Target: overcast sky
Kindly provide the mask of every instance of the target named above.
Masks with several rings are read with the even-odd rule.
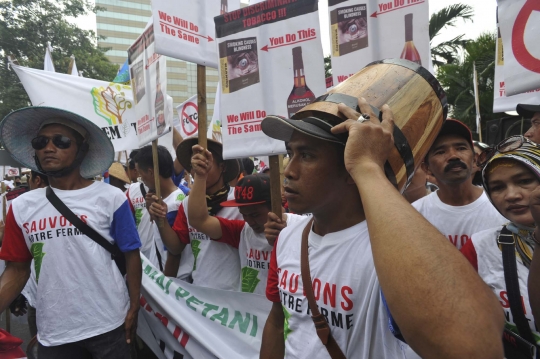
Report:
[[[452,0],[429,0],[430,14],[438,11],[446,6],[459,2],[471,5],[474,9],[474,17],[472,22],[458,23],[458,27],[443,30],[441,36],[435,40],[437,42],[447,40],[464,33],[466,39],[473,39],[483,32],[489,31],[493,33],[496,29],[496,0],[464,0],[460,1]],[[328,15],[327,0],[320,0],[319,4],[321,27],[323,29],[328,28]],[[77,19],[77,22],[82,28],[95,30],[96,26],[95,21],[95,15]],[[322,35],[323,49],[325,54],[330,54],[330,49],[329,36],[328,31],[322,31]],[[240,0],[243,2],[247,2],[247,0]]]

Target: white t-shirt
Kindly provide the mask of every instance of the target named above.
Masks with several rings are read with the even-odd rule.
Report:
[[[129,305],[128,290],[121,274],[108,251],[91,239],[84,235],[63,217],[46,198],[44,188],[31,191],[14,200],[6,221],[6,232],[0,258],[10,261],[28,262],[34,259],[37,284],[36,302],[38,338],[43,346],[54,346],[78,341],[111,331],[123,324]],[[130,208],[125,196],[119,189],[101,182],[95,182],[88,187],[77,190],[54,190],[56,194],[74,213],[111,243],[116,243],[123,252],[139,249],[141,245]]]
[[[460,250],[477,270],[478,274],[491,289],[498,299],[503,308],[506,320],[506,327],[511,330],[517,333],[516,327],[513,320],[505,284],[503,263],[502,258],[502,253],[497,244],[497,239],[503,226],[501,226],[475,233],[472,237],[470,242]],[[527,281],[528,281],[529,270],[523,263],[519,255],[516,252],[517,270],[521,297],[527,320],[538,345],[540,345],[540,333],[537,331],[529,300]],[[533,253],[533,248],[525,243],[531,253]]]
[[[157,257],[156,251],[156,247],[154,239],[153,223],[151,221],[150,215],[146,207],[146,201],[141,191],[141,186],[142,184],[137,182],[130,185],[126,194],[129,201],[132,212],[135,217],[135,221],[142,245],[140,252],[145,255],[152,264],[158,268],[160,268]],[[148,193],[148,189],[145,185],[145,189]]]
[[[212,240],[204,234],[198,231],[190,225],[187,219],[187,214],[189,195],[183,201],[178,211],[178,214],[174,223],[173,229],[184,244],[190,244],[194,258],[193,270],[192,272],[193,284],[200,286],[226,290],[237,291],[240,285],[240,261],[237,249],[225,244]],[[232,219],[242,219],[241,215],[236,207],[223,207],[216,216]],[[234,188],[230,188],[228,200],[234,199]]]
[[[264,233],[257,233],[243,220],[231,220],[218,217],[222,230],[222,237],[217,241],[231,245],[231,246],[238,249],[240,258],[241,274],[239,291],[258,294],[265,295],[271,255],[273,247],[268,242]],[[287,226],[304,218],[303,216],[291,214],[287,214]]]
[[[171,193],[170,195],[163,199],[163,201],[167,206],[168,211],[166,216],[169,224],[172,227],[176,218],[179,208],[182,202],[186,197],[182,190],[178,188],[178,189]],[[163,242],[156,223],[152,224],[154,239],[161,256],[163,268],[165,267],[167,256],[167,252]],[[191,260],[191,266],[187,263],[185,264],[188,276],[191,272],[192,265],[194,260]],[[192,254],[190,255],[183,255],[182,258],[183,260],[185,256],[184,262],[190,262],[190,257],[193,258]],[[189,248],[185,250],[186,254],[189,254],[190,249]]]
[[[316,234],[311,230],[309,234],[309,261],[314,294],[321,313],[327,319],[333,336],[347,358],[393,358],[405,358],[406,345],[394,337],[389,328],[389,317],[381,297],[380,287],[374,265],[366,221],[338,232],[330,233],[322,237]],[[286,227],[280,234],[274,248],[268,280],[267,297],[271,302],[281,302],[285,315],[285,358],[331,358],[317,335],[303,290],[300,262],[302,232],[310,220],[308,217]]]
[[[487,229],[502,225],[508,222],[497,210],[490,202],[485,192],[476,200],[468,205],[460,206],[453,206],[442,203],[436,191],[414,202],[412,205],[416,209],[454,245],[459,249],[470,239],[473,234],[481,231]]]

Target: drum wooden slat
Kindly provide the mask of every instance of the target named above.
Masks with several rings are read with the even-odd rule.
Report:
[[[407,139],[414,156],[415,170],[420,165],[440,130],[444,121],[444,109],[440,99],[428,81],[415,71],[406,67],[394,64],[380,63],[365,68],[328,92],[344,94],[358,98],[364,97],[368,103],[380,109],[384,104],[388,104],[393,111],[395,124],[399,127]],[[339,113],[337,104],[323,101],[310,104],[295,114],[294,118],[299,119],[312,116],[325,118],[337,123],[343,119]],[[398,188],[403,192],[407,179],[406,169],[398,151],[394,148],[389,160],[398,182]]]

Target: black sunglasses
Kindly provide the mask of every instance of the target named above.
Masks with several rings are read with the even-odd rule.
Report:
[[[57,134],[51,137],[41,135],[34,138],[31,142],[33,149],[37,150],[41,150],[46,147],[51,139],[54,146],[60,149],[68,149],[71,145],[72,141],[69,137],[62,135]]]
[[[486,165],[489,160],[497,153],[505,153],[513,151],[518,149],[522,147],[524,143],[527,143],[534,146],[539,147],[539,145],[520,135],[519,135],[509,137],[498,144],[494,147],[487,151],[482,152],[478,159],[478,166],[482,167]]]

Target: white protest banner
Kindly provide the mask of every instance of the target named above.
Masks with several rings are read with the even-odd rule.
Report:
[[[172,108],[166,105],[167,77],[166,58],[160,55],[155,52],[154,29],[150,21],[142,35],[138,37],[128,50],[128,60],[130,69],[137,124],[137,133],[139,146],[143,146],[172,130]]]
[[[10,65],[18,76],[34,106],[46,106],[58,108],[73,112],[91,121],[103,130],[112,141],[115,151],[131,150],[139,147],[136,132],[136,119],[131,87],[125,85],[41,70],[19,66],[12,63]]]
[[[263,297],[255,294],[220,290],[200,287],[172,278],[167,277],[152,265],[142,254],[141,257],[143,272],[141,290],[142,294],[141,303],[144,315],[156,340],[167,358],[174,359],[175,352],[188,358],[204,359],[209,358],[259,358],[259,354],[263,330],[267,316],[271,308],[271,303]]]
[[[504,55],[505,61],[504,76],[506,92],[509,96],[540,88],[540,1],[536,0],[498,0],[498,15],[499,25],[504,47]]]
[[[496,113],[511,111],[515,111],[516,107],[519,103],[526,104],[540,104],[540,88],[520,94],[511,96],[507,96],[504,76],[504,72],[506,68],[503,52],[503,43],[501,37],[500,31],[498,31],[498,38],[496,42],[494,89],[494,93],[493,112]]]
[[[156,53],[214,68],[218,67],[213,17],[240,8],[240,0],[199,0],[195,1],[181,0],[152,0],[152,8],[156,46]]]
[[[221,108],[220,108],[222,92],[221,87],[221,81],[218,81],[218,84],[215,98],[214,109],[212,119],[210,124],[208,127],[208,137],[213,139],[221,143],[223,142],[222,131]]]
[[[219,47],[220,64],[219,71],[222,91],[220,105],[221,117],[224,122],[222,130],[224,149],[223,155],[225,159],[262,155],[280,154],[285,152],[284,143],[270,138],[262,133],[260,123],[269,114],[289,117],[327,91],[326,86],[318,14],[318,5],[316,0],[292,2],[264,1],[215,18],[217,39]]]
[[[371,0],[328,0],[331,47],[331,55],[333,82],[336,86],[372,62],[388,58],[400,58],[410,60],[428,68],[430,59],[429,26],[429,9],[427,0],[387,0],[383,1]]]

